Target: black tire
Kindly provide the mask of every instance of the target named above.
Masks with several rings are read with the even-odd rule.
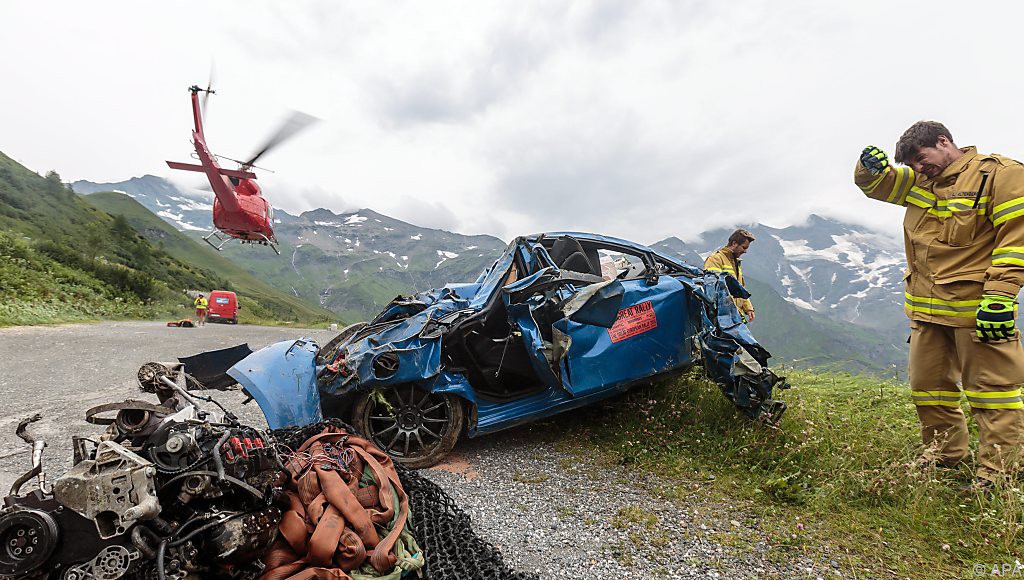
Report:
[[[368,322],[357,322],[342,328],[337,336],[319,349],[316,356],[316,365],[323,365],[332,362],[336,355],[338,347],[349,338],[367,326]]]
[[[434,465],[450,452],[461,434],[464,422],[464,412],[462,399],[449,393],[428,393],[409,384],[379,390],[387,404],[381,402],[379,397],[370,392],[358,392],[352,408],[351,422],[358,431],[391,456],[395,462],[411,469],[420,469]]]

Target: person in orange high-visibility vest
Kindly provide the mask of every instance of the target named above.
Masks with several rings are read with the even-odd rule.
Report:
[[[205,325],[208,307],[208,302],[203,294],[199,294],[194,303],[197,320],[197,325],[201,326]]]
[[[935,121],[921,121],[908,128],[896,145],[895,160],[905,166],[892,166],[883,150],[869,145],[862,152],[853,174],[856,185],[870,198],[905,207],[904,232],[908,269],[905,275],[905,311],[910,319],[910,349],[908,369],[911,395],[919,416],[924,444],[935,449],[938,463],[951,467],[969,458],[969,432],[960,401],[965,396],[978,426],[977,479],[972,486],[983,489],[1018,467],[1024,435],[1024,405],[1021,388],[1024,383],[1024,352],[1016,326],[1017,296],[1024,281],[1024,164],[996,154],[979,154],[975,147],[957,148],[947,127]]]
[[[755,240],[754,236],[748,231],[744,229],[738,229],[729,236],[726,246],[709,255],[704,264],[705,271],[723,272],[733,276],[740,284],[744,286],[744,279],[742,274],[740,257],[748,251],[750,243]],[[752,322],[755,317],[754,306],[748,298],[734,298],[734,302],[742,315],[745,322]]]

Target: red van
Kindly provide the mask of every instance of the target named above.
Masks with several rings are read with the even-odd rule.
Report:
[[[233,324],[237,324],[237,318],[238,304],[236,294],[230,291],[215,290],[210,292],[208,300],[208,307],[207,320],[211,322],[227,322]]]

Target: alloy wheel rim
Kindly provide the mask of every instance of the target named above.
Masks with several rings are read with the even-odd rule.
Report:
[[[445,397],[417,389],[412,385],[393,388],[383,392],[385,403],[378,399],[373,400],[367,411],[370,435],[373,442],[387,453],[400,458],[414,458],[427,455],[437,447],[449,430],[452,416],[451,404]]]

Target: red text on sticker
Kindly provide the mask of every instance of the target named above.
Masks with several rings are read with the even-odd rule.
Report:
[[[651,301],[647,301],[619,310],[615,324],[608,331],[611,341],[615,343],[648,331],[657,327],[656,315]]]

